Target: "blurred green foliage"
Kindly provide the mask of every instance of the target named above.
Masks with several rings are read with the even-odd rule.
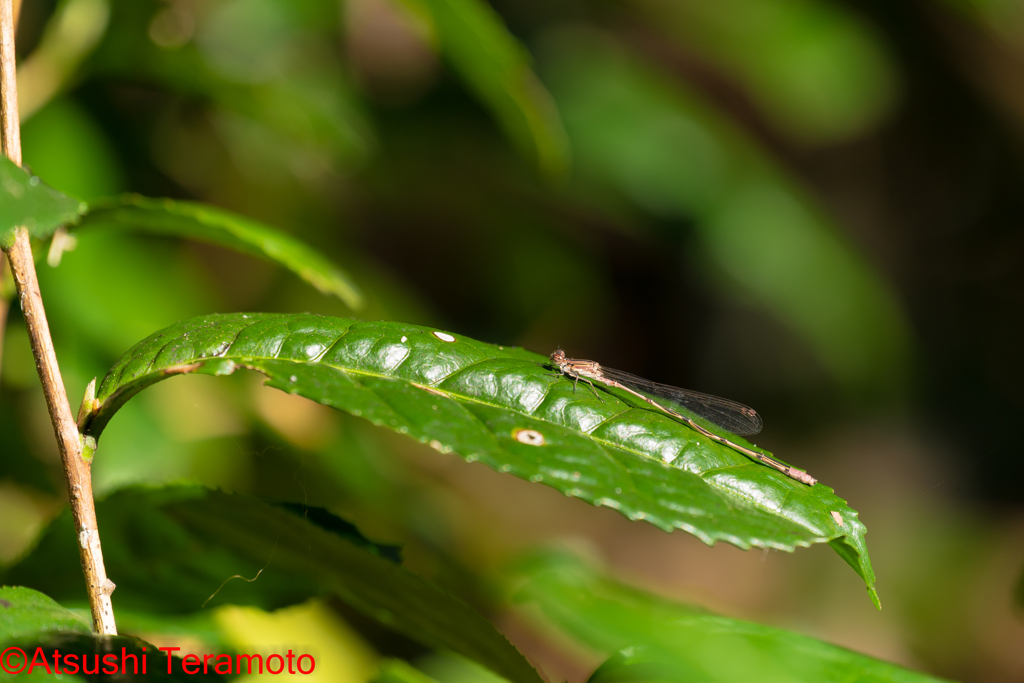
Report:
[[[673,603],[602,577],[572,558],[548,553],[521,561],[515,572],[522,585],[514,599],[537,604],[544,615],[561,628],[599,651],[620,651],[595,672],[590,681],[738,681],[755,674],[759,681],[787,682],[835,680],[853,676],[859,681],[932,681],[936,679],[871,659],[843,649],[777,629],[710,614],[689,605]]]
[[[105,519],[106,565],[120,579],[123,604],[129,609],[153,615],[198,613],[209,604],[256,605],[267,610],[300,603],[312,595],[331,590],[353,608],[403,634],[437,648],[455,651],[474,659],[514,682],[532,682],[540,679],[520,653],[467,605],[402,568],[394,549],[371,543],[353,526],[322,510],[271,505],[248,497],[234,496],[190,486],[156,489],[126,489],[99,504],[97,514]],[[74,551],[76,535],[69,511],[49,527],[32,554],[3,573],[4,583],[31,583],[61,600],[85,604],[85,593],[77,578],[79,568]],[[207,588],[221,576],[226,576],[211,594]]]
[[[31,168],[68,194],[87,200],[117,193],[125,188],[122,172],[110,143],[105,138],[102,130],[85,110],[72,99],[62,98],[52,102],[26,122],[22,129],[22,145],[32,154]]]
[[[4,190],[3,201],[0,205],[0,245],[6,250],[14,244],[16,229],[24,227],[30,236],[41,238],[53,233],[56,228],[73,220],[81,213],[83,206],[81,202],[62,194],[19,167],[6,156],[0,159],[0,185]]]
[[[123,677],[118,672],[89,676],[83,675],[83,666],[97,673],[116,662],[119,667],[124,660],[126,672],[138,671],[141,676],[141,662],[144,657],[153,656],[153,663],[145,667],[147,678],[166,681],[197,680],[219,681],[225,678],[212,673],[193,676],[182,671],[180,659],[175,659],[171,665],[173,672],[168,671],[167,662],[153,645],[131,637],[100,637],[92,634],[86,621],[43,594],[28,588],[4,586],[0,589],[0,639],[6,647],[0,677],[5,680],[51,681],[58,680],[116,680]],[[61,658],[59,667],[55,661],[57,655]],[[68,673],[71,666],[76,673]]]
[[[732,0],[710,4],[692,0],[680,2],[649,0],[639,3],[670,37],[717,61],[738,82],[781,132],[805,143],[835,142],[862,134],[891,111],[896,91],[896,70],[892,57],[875,29],[842,4],[809,0]]]
[[[658,215],[692,220],[703,244],[702,257],[710,260],[708,271],[722,273],[727,286],[776,314],[807,342],[838,381],[849,390],[875,396],[903,387],[909,351],[907,328],[892,294],[792,180],[744,135],[681,88],[628,57],[599,36],[552,36],[558,54],[547,54],[549,79],[573,141],[582,174],[624,193],[637,204]]]
[[[868,613],[861,589],[810,551],[782,557],[692,546],[679,534],[652,536],[615,516],[471,466],[243,377],[177,379],[150,389],[120,410],[95,459],[96,490],[105,496],[137,483],[191,482],[344,512],[375,538],[404,542],[408,566],[492,619],[551,679],[585,680],[608,654],[526,618],[503,598],[508,581],[495,567],[544,539],[598,553],[662,591],[760,622],[782,625],[941,676],[980,681],[1019,679],[1021,623],[1010,611],[1020,566],[1018,438],[1022,312],[1020,131],[1023,15],[1019,2],[850,3],[813,0],[556,3],[454,0],[58,0],[23,4],[18,43],[25,162],[46,183],[86,201],[127,192],[210,204],[284,231],[341,265],[366,296],[360,317],[423,324],[545,354],[556,346],[654,379],[739,399],[758,408],[768,425],[760,442],[823,478],[872,524],[872,552],[888,599],[885,613]],[[130,347],[156,330],[193,316],[249,310],[354,315],[349,307],[268,263],[215,246],[158,235],[81,229],[55,267],[39,263],[42,288],[72,403]],[[63,482],[17,306],[6,325],[0,381],[0,536],[3,558],[15,558],[60,505]],[[382,678],[477,680],[485,676],[461,659],[435,653],[333,601],[327,609],[356,626],[368,649],[401,664],[384,665]],[[167,638],[189,631],[227,639],[222,624],[158,624],[125,610],[125,629]],[[743,680],[787,660],[759,653],[731,661]],[[269,628],[254,611],[254,632],[295,634],[294,625]],[[618,658],[597,673],[611,677],[637,663]],[[967,495],[978,518],[965,523]]]

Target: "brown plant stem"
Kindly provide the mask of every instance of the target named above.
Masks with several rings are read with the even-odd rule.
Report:
[[[5,337],[7,315],[9,309],[10,301],[3,292],[3,280],[6,274],[6,261],[0,258],[0,377],[2,377],[2,371],[3,353]]]
[[[86,581],[94,628],[98,634],[117,635],[110,596],[114,586],[106,576],[96,519],[91,480],[91,462],[84,459],[82,441],[70,407],[58,365],[38,284],[28,233],[24,228],[17,228],[13,245],[6,251],[26,325],[65,472],[73,515],[78,535],[80,557]],[[0,0],[0,118],[2,122],[2,142],[4,153],[14,162],[21,166],[20,124],[18,116],[14,40],[14,0]]]

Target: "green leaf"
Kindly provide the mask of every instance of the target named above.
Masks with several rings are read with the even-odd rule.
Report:
[[[672,654],[661,649],[642,647],[628,647],[615,654],[592,674],[588,683],[688,683],[697,680],[707,683],[732,683],[751,679],[766,683],[809,683],[850,680],[859,683],[934,683],[941,680],[794,633],[733,620],[711,617],[679,625],[671,631],[677,636],[688,640]]]
[[[97,516],[101,520],[106,568],[118,586],[115,601],[131,611],[159,613],[190,613],[222,604],[252,605],[268,610],[295,604],[328,590],[365,615],[430,647],[452,650],[518,683],[539,683],[539,676],[516,649],[470,606],[395,562],[395,549],[370,543],[355,528],[321,510],[294,510],[292,506],[272,505],[250,497],[223,493],[190,486],[125,489],[97,503]],[[65,601],[85,601],[77,558],[75,529],[67,509],[48,528],[33,552],[3,575],[5,580],[27,583]]]
[[[381,663],[380,671],[372,683],[437,683],[434,679],[422,672],[403,660],[397,659],[388,659]]]
[[[515,599],[536,604],[546,619],[585,645],[603,653],[619,653],[597,670],[590,680],[594,683],[630,682],[637,683],[700,681],[709,683],[743,681],[786,683],[829,681],[856,681],[860,683],[921,683],[939,680],[794,632],[710,614],[697,607],[676,603],[597,575],[575,559],[557,553],[532,557],[518,565],[516,574],[521,583]]]
[[[30,588],[15,586],[1,586],[0,591],[0,642],[7,642],[48,632],[67,633],[90,633],[90,625],[46,595]]]
[[[86,434],[97,438],[119,407],[140,390],[173,374],[192,372],[224,376],[242,367],[264,373],[268,385],[362,417],[435,447],[531,481],[541,482],[587,502],[616,509],[629,518],[645,520],[665,530],[684,529],[710,544],[722,540],[745,549],[752,546],[788,550],[826,541],[859,573],[875,602],[874,579],[864,537],[866,530],[854,511],[823,484],[807,487],[706,438],[628,395],[602,391],[603,400],[550,373],[546,357],[520,349],[497,346],[419,326],[390,322],[366,322],[302,314],[234,314],[205,316],[178,323],[140,342],[117,362],[99,386],[95,405],[84,414],[80,425]],[[730,437],[755,449],[740,437]]]
[[[86,210],[86,205],[73,197],[68,196],[49,186],[17,165],[5,156],[0,155],[0,248],[7,250],[13,244],[15,231],[19,227],[25,227],[31,237],[44,237],[50,235],[59,227],[74,220]]]
[[[274,261],[287,268],[322,292],[339,296],[350,308],[357,309],[362,306],[362,297],[358,288],[348,275],[307,245],[266,225],[224,210],[198,203],[165,199],[153,199],[130,194],[93,201],[75,229],[96,226],[140,230],[151,233],[191,238],[226,247]]]
[[[440,52],[451,65],[492,111],[506,131],[523,150],[535,158],[542,171],[555,176],[566,174],[569,163],[569,150],[562,124],[550,95],[531,68],[529,54],[505,26],[500,16],[487,4],[478,0],[398,0],[416,15],[427,20],[435,32]]]
[[[118,667],[124,662],[126,672],[142,671],[142,661],[146,659],[146,677],[158,680],[224,680],[214,673],[192,675],[181,671],[181,659],[173,659],[173,674],[167,674],[167,656],[151,644],[132,637],[103,637],[92,634],[88,625],[80,618],[43,593],[24,587],[2,586],[0,590],[0,650],[4,650],[3,663],[7,672],[0,671],[0,680],[85,680],[78,675],[67,672],[71,666],[81,667],[83,657],[88,656],[88,666],[103,671],[104,655],[113,655]],[[54,671],[54,650],[60,651],[62,673]],[[90,676],[88,680],[125,680],[117,675],[104,675],[97,677]],[[70,550],[72,557],[78,556],[73,546]],[[72,579],[81,584],[80,573]],[[48,660],[46,666],[41,665],[44,658]],[[20,648],[20,653],[7,648]],[[98,655],[100,662],[93,662]],[[70,661],[68,655],[75,655]]]

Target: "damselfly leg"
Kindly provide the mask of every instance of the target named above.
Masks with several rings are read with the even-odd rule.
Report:
[[[711,431],[679,411],[686,411],[694,414],[729,432],[743,435],[754,434],[760,431],[762,422],[755,410],[733,401],[653,382],[624,372],[603,367],[594,361],[567,358],[563,350],[558,349],[549,356],[562,375],[573,380],[574,392],[580,378],[586,382],[597,397],[601,398],[594,386],[593,381],[628,392],[668,415],[681,421],[702,435],[779,471],[796,480],[809,485],[815,484],[817,480],[805,472],[782,463],[769,456],[736,443]],[[667,406],[679,407],[675,411]]]

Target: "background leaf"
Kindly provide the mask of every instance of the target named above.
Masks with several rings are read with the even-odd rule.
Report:
[[[429,20],[441,53],[452,66],[492,111],[515,142],[536,160],[542,171],[552,175],[563,175],[568,171],[569,149],[558,113],[550,96],[531,68],[529,53],[507,29],[499,15],[487,4],[478,0],[398,0],[416,14]]]
[[[134,195],[92,201],[76,228],[95,226],[142,230],[148,232],[196,239],[262,257],[281,264],[324,293],[337,296],[353,309],[361,308],[362,298],[358,288],[349,276],[312,248],[285,234],[261,223],[212,206],[168,199],[152,199]]]
[[[374,683],[437,683],[434,679],[412,666],[403,660],[397,659],[389,659],[382,663],[380,672],[374,680]]]
[[[253,173],[305,178],[357,164],[372,146],[373,136],[345,68],[322,56],[332,50],[342,6],[319,2],[279,2],[275,0],[240,0],[222,3],[198,14],[150,1],[113,0],[110,30],[91,61],[91,68],[109,77],[153,83],[184,98],[211,105],[213,122],[226,144],[242,164],[259,163],[264,167]],[[178,21],[198,21],[183,33]]]
[[[85,621],[60,605],[47,595],[26,587],[1,586],[0,591],[0,651],[10,647],[20,647],[30,663],[37,654],[36,649],[41,647],[52,671],[54,666],[53,652],[58,649],[62,656],[62,667],[67,664],[66,655],[73,654],[80,655],[75,663],[81,665],[81,657],[87,655],[91,661],[94,656],[114,655],[120,667],[123,655],[135,656],[123,661],[130,678],[137,665],[142,677],[142,659],[147,657],[146,679],[171,681],[192,680],[221,681],[223,677],[212,672],[191,674],[181,671],[181,659],[172,659],[172,673],[168,675],[166,655],[151,644],[135,638],[123,636],[105,637],[93,635]],[[37,666],[30,671],[12,674],[0,670],[0,680],[74,680],[109,681],[126,680],[119,674],[84,675],[80,669],[78,674],[47,674],[45,668]],[[4,657],[7,667],[14,668],[21,666],[21,659]]]
[[[97,504],[97,513],[102,525],[106,568],[117,584],[118,603],[133,611],[161,613],[187,613],[222,604],[251,605],[270,610],[300,602],[328,590],[347,604],[384,625],[430,647],[453,650],[519,683],[539,683],[538,675],[515,648],[471,607],[396,563],[394,550],[371,543],[348,524],[316,509],[308,516],[289,506],[271,505],[249,497],[184,486],[161,489],[124,489]],[[64,601],[85,601],[75,547],[75,531],[67,509],[48,529],[33,553],[4,573],[4,581],[18,581],[39,588]]]
[[[6,250],[13,244],[15,228],[24,226],[31,237],[45,237],[61,226],[73,220],[86,210],[85,204],[50,187],[20,167],[5,156],[0,155],[0,221],[0,247]]]
[[[655,0],[642,3],[648,18],[673,37],[719,63],[756,102],[777,129],[796,140],[818,144],[846,140],[874,126],[893,108],[896,91],[896,69],[891,55],[874,28],[848,7],[818,0],[728,0],[711,4],[691,1],[673,2]]]
[[[108,0],[62,0],[56,4],[53,18],[47,25],[39,42],[29,56],[18,65],[18,83],[19,117],[24,124],[39,108],[64,89],[83,61],[95,47],[105,32],[110,8]]]
[[[11,640],[50,631],[61,633],[90,633],[90,624],[72,613],[44,594],[32,589],[18,586],[1,586],[0,591],[0,640],[7,642]]]
[[[595,683],[692,681],[727,682],[750,680],[778,683],[853,680],[863,683],[907,683],[939,680],[790,631],[710,614],[699,608],[672,602],[602,577],[566,555],[548,554],[534,557],[519,564],[515,572],[522,583],[515,599],[538,606],[545,618],[582,643],[601,652],[619,652],[594,673],[590,680]]]
[[[753,546],[786,550],[826,541],[861,575],[876,603],[873,575],[858,514],[825,485],[805,486],[726,447],[710,442],[679,422],[610,393],[600,400],[588,391],[574,392],[572,382],[550,374],[545,357],[522,350],[491,345],[427,328],[390,322],[366,322],[301,314],[232,314],[197,317],[156,333],[127,352],[99,384],[96,407],[82,421],[83,432],[97,438],[120,406],[140,390],[173,374],[188,372],[222,375],[243,367],[265,373],[268,385],[368,419],[449,452],[531,481],[541,482],[593,504],[612,507],[631,519],[643,519],[665,530],[682,528],[710,544],[722,539],[744,549]]]

